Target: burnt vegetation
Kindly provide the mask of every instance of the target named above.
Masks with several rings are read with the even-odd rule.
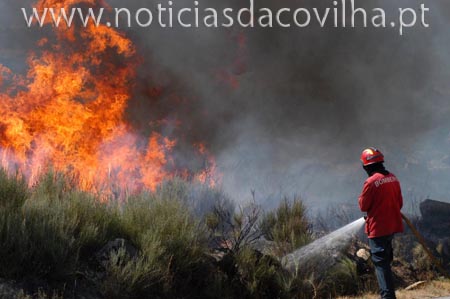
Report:
[[[0,298],[93,298],[123,299],[135,298],[326,298],[359,293],[377,289],[369,262],[365,264],[356,258],[356,243],[351,245],[347,254],[325,273],[315,273],[314,269],[301,269],[296,273],[289,273],[281,266],[280,257],[314,240],[313,229],[303,202],[299,198],[281,200],[278,208],[272,211],[265,211],[253,201],[239,208],[220,191],[176,179],[163,184],[155,191],[129,196],[122,201],[107,200],[79,190],[64,176],[48,172],[34,187],[28,187],[20,175],[11,176],[2,171],[0,175]],[[433,276],[434,271],[418,248],[414,248],[412,254],[418,268]],[[397,267],[408,262],[399,259]]]

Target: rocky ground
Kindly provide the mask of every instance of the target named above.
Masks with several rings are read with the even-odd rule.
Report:
[[[397,299],[415,299],[438,298],[446,299],[450,298],[450,280],[435,280],[435,281],[419,283],[416,287],[413,287],[409,289],[401,289],[396,292]],[[337,299],[379,299],[379,295],[371,293],[360,296],[350,297],[340,297]]]

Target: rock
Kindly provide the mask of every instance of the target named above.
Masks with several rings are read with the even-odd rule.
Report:
[[[364,260],[364,261],[368,261],[371,255],[369,251],[363,248],[359,249],[356,253],[356,256]]]
[[[443,202],[427,199],[420,204],[420,209],[422,217],[421,224],[421,229],[431,233],[435,236],[444,237],[449,237],[450,227],[450,203]]]
[[[450,203],[443,202],[427,199],[420,204],[420,209],[422,217],[418,224],[418,229],[425,239],[429,248],[442,260],[442,265],[450,272]]]
[[[448,222],[450,218],[450,203],[443,202],[430,199],[427,199],[420,203],[420,210],[423,218],[432,220]]]

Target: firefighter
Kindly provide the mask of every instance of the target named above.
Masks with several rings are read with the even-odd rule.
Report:
[[[385,169],[384,164],[384,155],[377,149],[372,147],[364,150],[361,155],[361,160],[364,169],[367,173],[369,177],[364,183],[361,194],[358,199],[360,210],[367,213],[365,231],[368,236],[371,254],[371,258],[374,264],[381,297],[383,299],[396,299],[391,268],[391,263],[393,259],[392,239],[395,233],[403,232],[403,225],[400,211],[403,205],[403,201],[400,184],[396,176]]]

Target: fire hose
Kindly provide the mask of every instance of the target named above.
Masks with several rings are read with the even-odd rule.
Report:
[[[401,215],[403,219],[410,228],[413,233],[416,237],[423,248],[429,257],[431,261],[436,267],[445,277],[450,278],[450,274],[446,271],[439,260],[433,255],[431,251],[427,246],[423,237],[417,230],[409,219],[403,214],[401,214]]]

